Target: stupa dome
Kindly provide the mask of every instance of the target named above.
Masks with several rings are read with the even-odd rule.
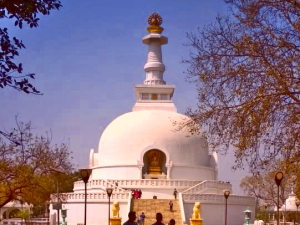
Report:
[[[143,111],[137,111],[124,114],[112,121],[104,131],[100,139],[98,152],[99,156],[98,161],[100,165],[113,165],[136,164],[139,159],[142,163],[144,153],[152,149],[157,149],[165,153],[167,162],[172,161],[174,165],[205,166],[209,166],[209,155],[206,140],[200,136],[193,136],[187,137],[189,134],[185,131],[176,131],[176,126],[173,125],[172,121],[176,121],[178,122],[188,118],[184,115],[175,112],[159,110],[147,110]]]

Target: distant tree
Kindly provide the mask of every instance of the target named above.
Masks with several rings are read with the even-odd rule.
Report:
[[[187,72],[189,82],[196,82],[198,94],[198,109],[188,109],[187,114],[193,119],[180,124],[179,129],[188,128],[191,133],[196,133],[200,130],[196,127],[200,124],[211,146],[220,152],[226,152],[231,146],[235,153],[236,161],[234,168],[241,168],[247,165],[253,173],[264,170],[270,170],[269,165],[278,160],[291,164],[299,165],[300,159],[300,40],[300,2],[293,0],[225,0],[231,11],[233,16],[219,15],[214,23],[203,28],[197,33],[188,33],[188,44],[191,48],[190,58],[184,61],[189,66]]]
[[[276,171],[268,172],[264,174],[256,174],[252,176],[247,176],[242,179],[240,183],[240,186],[244,193],[248,195],[256,198],[257,205],[256,210],[257,208],[257,215],[260,214],[258,218],[265,218],[266,213],[265,211],[271,206],[277,205],[277,186],[275,182],[275,175],[278,171],[277,170],[284,172],[284,178],[281,183],[280,187],[279,198],[279,207],[281,207],[285,202],[289,195],[292,191],[296,194],[296,198],[300,199],[299,184],[296,183],[299,182],[299,178],[300,174],[294,172],[284,164],[282,162],[278,162],[279,166]],[[264,209],[266,203],[267,209]],[[291,216],[293,217],[296,215],[294,214]],[[289,214],[287,213],[285,217]]]
[[[78,171],[75,171],[69,174],[59,174],[57,177],[57,174],[53,173],[48,176],[47,190],[46,188],[42,193],[41,191],[37,197],[35,193],[26,193],[26,195],[30,200],[32,203],[33,207],[31,208],[32,210],[32,217],[38,217],[45,214],[48,211],[50,202],[54,199],[56,202],[57,196],[57,180],[58,178],[59,186],[59,190],[60,194],[59,198],[60,202],[65,202],[66,200],[66,195],[63,193],[72,192],[73,190],[73,185],[75,181],[77,181],[82,180]]]
[[[257,206],[264,204],[262,203],[266,203],[270,205],[277,205],[277,188],[276,184],[274,180],[276,172],[269,172],[269,173],[262,175],[260,174],[252,176],[247,176],[242,179],[240,183],[240,187],[244,192],[246,194],[250,196],[252,196],[256,198]],[[285,200],[291,192],[292,191],[293,183],[292,179],[289,178],[291,177],[285,176],[285,177],[281,184],[280,193],[280,207],[283,203],[284,205]]]
[[[256,214],[256,219],[260,219],[268,223],[268,218],[267,213],[269,210],[273,210],[276,205],[277,207],[277,186],[274,179],[277,171],[273,171],[265,174],[258,174],[251,176],[247,176],[242,179],[240,183],[240,188],[249,196],[255,197],[256,201],[256,209],[255,216]],[[279,207],[282,207],[289,194],[294,190],[296,177],[295,179],[294,175],[290,176],[286,173],[281,183],[279,191]],[[284,211],[285,217],[288,215]]]
[[[265,222],[263,223],[268,223],[270,222],[269,213],[269,205],[262,205],[258,206],[258,207],[255,213],[255,219],[258,220],[262,220]]]
[[[14,37],[11,39],[8,32],[8,29],[4,27],[0,27],[0,88],[10,87],[24,93],[30,94],[30,93],[39,95],[42,93],[33,86],[30,80],[36,78],[34,73],[23,74],[23,68],[22,63],[17,64],[14,57],[19,55],[19,50],[26,47],[25,46],[22,41]],[[0,0],[0,20],[11,19],[15,21],[15,25],[21,29],[22,29],[24,23],[28,24],[30,28],[37,27],[39,19],[38,15],[42,14],[45,15],[49,15],[51,10],[59,9],[62,6],[60,0]],[[10,139],[10,134],[0,130],[0,135]]]
[[[33,136],[30,123],[17,122],[17,126],[14,130],[13,128],[11,137],[13,141],[12,143],[0,138],[0,208],[12,200],[20,200],[29,204],[37,205],[41,205],[50,200],[50,194],[56,191],[56,176],[51,169],[52,168],[61,169],[65,174],[60,175],[60,187],[61,191],[67,190],[71,191],[71,187],[74,175],[74,167],[71,161],[71,153],[66,143],[62,143],[61,145],[51,145],[51,138],[42,136]],[[17,145],[13,143],[20,143]]]

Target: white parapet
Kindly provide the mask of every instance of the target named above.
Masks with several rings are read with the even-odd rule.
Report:
[[[184,206],[183,202],[182,193],[179,193],[178,198],[179,196],[179,202],[181,214],[182,222],[184,225],[186,222],[185,214],[184,210]]]
[[[232,185],[229,183],[224,182],[215,180],[204,180],[206,181],[202,181],[202,182],[195,185],[182,192],[182,194],[198,194],[202,193],[217,194],[222,194],[223,192],[223,190],[228,189],[232,192]]]
[[[131,210],[131,204],[132,200],[131,202],[132,196],[133,195],[129,194],[128,197],[127,211],[127,213],[128,215]]]
[[[175,188],[186,189],[196,185],[200,183],[202,181],[198,180],[168,180],[164,179],[160,180],[152,179],[116,179],[118,180],[112,179],[114,180],[94,179],[96,180],[91,180],[87,183],[87,187],[88,191],[91,190],[105,190],[107,187],[114,188],[116,183],[118,184],[117,192],[124,192],[124,189],[139,189],[143,188],[166,189]],[[72,189],[76,192],[85,190],[84,189],[84,184],[82,181],[78,181],[74,183],[74,189]]]

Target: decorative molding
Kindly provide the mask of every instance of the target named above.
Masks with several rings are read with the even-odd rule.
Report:
[[[144,163],[139,160],[137,160],[137,166],[140,170],[144,167]]]
[[[138,103],[173,103],[173,101],[171,100],[137,100]]]
[[[101,165],[93,167],[92,169],[103,168],[107,168],[122,167],[135,167],[136,169],[137,165],[138,164],[116,164],[112,165],[103,165],[99,166]]]
[[[170,84],[166,85],[155,85],[154,89],[155,88],[160,88],[160,87],[164,88],[168,87],[166,88],[175,88],[175,85],[171,85]],[[150,86],[146,84],[138,84],[134,86],[139,87],[143,87],[147,88]]]
[[[168,162],[170,163],[167,163],[164,165],[168,168],[172,168],[173,166],[173,162],[171,161]]]

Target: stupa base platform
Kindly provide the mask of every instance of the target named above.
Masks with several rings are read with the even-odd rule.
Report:
[[[166,176],[163,172],[162,174],[144,174],[144,178],[147,179],[167,179],[167,174]]]

